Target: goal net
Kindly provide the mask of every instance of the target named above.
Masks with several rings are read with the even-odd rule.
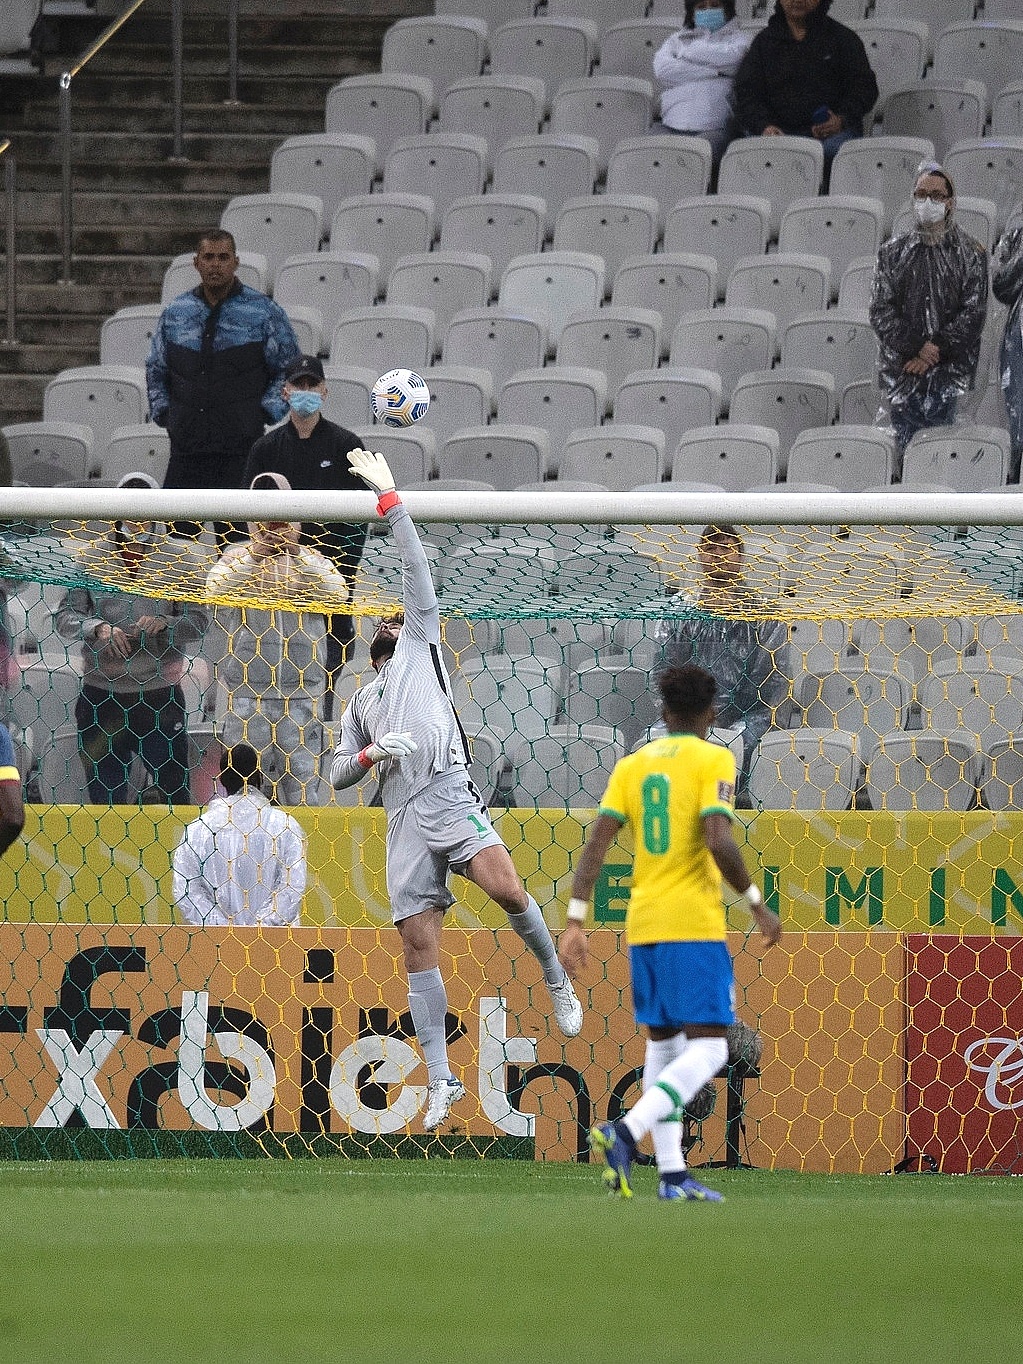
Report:
[[[440,1137],[422,1134],[425,1088],[384,881],[384,820],[372,779],[335,793],[328,775],[345,705],[374,676],[367,647],[380,617],[401,608],[402,564],[369,495],[17,488],[6,490],[0,561],[6,604],[4,703],[25,785],[26,831],[0,861],[4,945],[0,1002],[0,1154],[9,1155],[445,1153],[585,1160],[589,1123],[618,1115],[636,1097],[643,1061],[621,938],[632,866],[628,838],[616,842],[597,884],[583,1034],[565,1043],[554,1027],[538,967],[493,904],[459,878],[443,941],[451,1062],[468,1090]],[[487,492],[482,486],[408,493],[441,600],[443,650],[477,785],[552,931],[561,928],[572,868],[613,764],[659,731],[655,675],[664,662],[696,660],[719,678],[717,740],[734,750],[740,775],[736,831],[749,868],[785,924],[783,945],[765,953],[741,905],[728,908],[740,1015],[726,1068],[685,1118],[691,1163],[875,1172],[919,1156],[946,1170],[1020,1170],[1015,1111],[1023,1100],[1021,819],[1023,815],[1023,502],[1008,495],[686,495]],[[297,819],[305,838],[307,874],[297,926],[195,927],[176,901],[171,859],[187,824],[214,795],[222,744],[248,741],[260,752],[269,792]],[[330,637],[355,627],[344,666],[331,673]],[[342,578],[369,524],[350,599]]]

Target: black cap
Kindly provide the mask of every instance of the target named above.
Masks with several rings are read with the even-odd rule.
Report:
[[[322,362],[317,356],[302,354],[289,363],[285,370],[285,379],[290,381],[301,377],[312,377],[322,382],[326,379]]]

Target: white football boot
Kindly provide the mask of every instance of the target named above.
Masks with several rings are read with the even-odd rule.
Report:
[[[423,1123],[425,1131],[433,1131],[447,1118],[454,1103],[463,1097],[466,1092],[464,1085],[454,1077],[437,1079],[429,1084],[427,1108]]]
[[[583,1010],[570,979],[566,976],[562,984],[547,986],[553,1003],[556,1020],[561,1031],[567,1037],[575,1037],[580,1033],[583,1023]]]

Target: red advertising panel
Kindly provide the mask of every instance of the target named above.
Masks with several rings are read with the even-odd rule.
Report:
[[[1023,939],[910,935],[907,939],[907,1081],[908,1154],[931,1154],[943,1172],[1023,1173]]]

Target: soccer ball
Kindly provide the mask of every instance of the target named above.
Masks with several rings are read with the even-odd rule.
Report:
[[[395,369],[382,375],[372,387],[371,404],[375,418],[387,426],[402,427],[412,425],[425,415],[430,405],[430,392],[424,379],[416,373],[407,369]]]

